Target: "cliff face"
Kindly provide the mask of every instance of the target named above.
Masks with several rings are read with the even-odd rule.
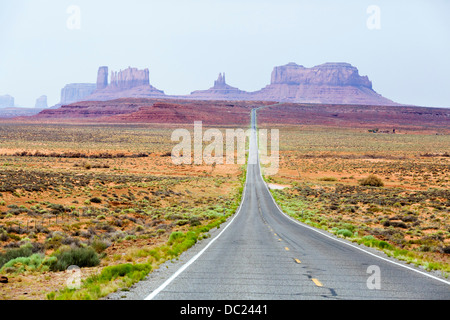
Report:
[[[366,76],[363,77],[358,74],[358,69],[347,63],[327,63],[310,68],[306,68],[300,65],[294,63],[290,63],[284,66],[275,67],[272,73],[271,80],[271,84],[305,85],[318,85],[341,86],[351,86],[364,87],[372,89],[372,84]]]
[[[144,86],[149,85],[149,69],[139,70],[137,68],[133,68],[129,67],[129,68],[122,71],[117,72],[111,71],[111,81],[110,86],[117,88],[120,90],[125,90],[140,86]]]
[[[107,87],[108,85],[108,68],[107,66],[103,66],[99,68],[97,78],[97,90],[101,90]]]
[[[165,96],[164,92],[150,85],[149,80],[149,70],[147,69],[140,70],[136,68],[130,68],[116,72],[111,70],[111,77],[109,85],[108,82],[108,67],[100,67],[98,71],[97,80],[97,90],[85,98],[85,100],[98,101],[103,101],[117,99],[126,97],[131,98],[142,98],[163,97]]]
[[[44,95],[40,97],[36,100],[35,107],[35,108],[42,109],[46,108],[48,107],[47,102],[47,97],[48,96]]]
[[[75,83],[73,84],[69,84],[64,87],[61,91],[61,104],[68,104],[76,102],[81,101],[88,96],[93,93],[96,89],[96,84],[84,83]]]

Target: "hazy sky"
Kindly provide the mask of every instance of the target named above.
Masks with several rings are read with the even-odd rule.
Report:
[[[15,98],[16,105],[32,107],[39,96],[47,94],[49,107],[59,102],[61,89],[68,83],[95,83],[98,67],[104,65],[115,71],[129,67],[150,68],[150,84],[168,94],[186,94],[211,87],[220,72],[225,72],[228,84],[247,91],[256,91],[269,84],[273,67],[293,62],[309,67],[328,62],[348,62],[358,68],[361,75],[367,75],[372,82],[375,91],[396,102],[426,106],[450,107],[450,0],[399,1],[393,0],[317,0],[313,1],[289,0],[233,0],[155,1],[133,0],[120,1],[42,0],[0,0],[0,95],[9,94]],[[373,4],[379,9],[379,15],[367,11]],[[367,20],[374,25],[380,29],[368,29]],[[80,12],[70,11],[72,5]],[[379,16],[379,25],[373,18]]]

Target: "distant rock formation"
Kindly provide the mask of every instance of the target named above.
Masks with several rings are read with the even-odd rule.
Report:
[[[37,99],[35,104],[35,108],[39,109],[43,109],[48,107],[47,102],[47,96],[45,95],[43,95]]]
[[[347,63],[325,63],[321,65],[310,68],[306,68],[291,62],[287,65],[275,67],[272,73],[271,80],[271,84],[307,85],[319,85],[342,86],[360,86],[372,89],[372,85],[367,76],[359,76],[357,68]]]
[[[164,92],[150,85],[149,78],[149,70],[147,69],[140,70],[136,68],[130,68],[116,72],[111,70],[111,77],[109,85],[108,82],[108,67],[99,67],[97,78],[97,89],[84,99],[86,100],[97,101],[103,101],[116,99],[125,97],[132,98],[142,98],[165,97]]]
[[[108,68],[107,66],[103,66],[99,68],[97,78],[97,90],[101,90],[106,88],[108,85]]]
[[[150,85],[148,69],[128,68],[124,70],[110,72],[110,79],[108,83],[108,66],[101,66],[98,70],[96,84],[69,84],[62,90],[61,99],[61,105],[88,100],[93,101],[104,101],[125,98],[160,98],[210,100],[231,100],[275,101],[282,102],[334,104],[387,105],[400,105],[376,93],[372,87],[372,83],[367,76],[360,76],[357,68],[348,63],[326,63],[309,68],[292,62],[285,65],[275,67],[272,72],[270,84],[260,90],[252,92],[247,92],[226,84],[225,73],[220,73],[212,88],[194,91],[189,95],[167,96],[164,92]]]
[[[125,90],[130,89],[135,87],[149,85],[149,69],[140,70],[136,68],[128,67],[127,69],[117,72],[111,71],[111,81],[110,85],[121,90]]]
[[[13,97],[9,95],[4,95],[0,96],[0,108],[13,107],[14,107],[14,97]]]
[[[306,68],[293,62],[283,66],[275,67],[271,76],[271,84],[260,90],[251,93],[252,99],[259,100],[268,100],[286,102],[319,103],[330,104],[354,104],[377,105],[398,105],[398,104],[381,96],[372,89],[372,84],[367,76],[360,76],[357,68],[347,63],[327,63],[310,68]]]
[[[61,98],[60,105],[75,103],[73,102],[78,102],[83,100],[90,95],[96,90],[97,86],[96,84],[86,83],[72,83],[74,84],[69,84],[64,87],[61,91]]]
[[[199,90],[195,91],[190,94],[189,98],[197,99],[214,100],[245,100],[246,97],[248,97],[248,93],[237,88],[231,86],[226,83],[225,77],[225,73],[219,73],[218,79],[214,82],[214,86],[207,90]]]
[[[218,79],[214,82],[214,88],[219,88],[227,86],[225,78],[225,74],[224,72],[222,76],[222,73],[219,73]]]
[[[272,72],[270,85],[258,91],[252,92],[246,92],[226,84],[225,74],[220,73],[218,78],[214,83],[213,87],[207,90],[201,90],[192,92],[187,98],[211,100],[243,100],[309,103],[342,104],[390,105],[399,105],[394,102],[381,96],[372,89],[372,84],[367,76],[360,76],[357,68],[347,63],[327,63],[310,68],[305,67],[291,62],[286,65],[275,67]]]

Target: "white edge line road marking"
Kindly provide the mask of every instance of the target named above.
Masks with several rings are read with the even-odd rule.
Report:
[[[241,210],[245,197],[247,187],[248,175],[249,170],[247,164],[246,180],[245,181],[243,193],[241,198],[241,202],[239,207],[236,213],[232,219],[218,235],[214,238],[199,252],[181,267],[175,273],[156,289],[143,300],[151,300],[163,290],[175,279],[186,269],[202,255],[208,248],[211,244],[215,242],[232,223],[236,217],[237,217]],[[258,162],[259,165],[259,159]]]
[[[444,283],[450,286],[450,282],[422,271],[413,268],[399,263],[370,252],[360,247],[354,245],[354,244],[343,241],[325,233],[327,231],[322,231],[311,226],[305,224],[291,217],[282,211],[274,199],[267,185],[262,176],[261,169],[260,174],[266,188],[269,193],[272,200],[276,206],[279,212],[281,213],[292,221],[303,227],[307,228],[320,234],[331,239],[349,246],[364,252],[370,255],[393,264],[397,265],[410,270],[421,274],[439,281]]]
[[[151,300],[158,294],[163,290],[176,278],[187,268],[201,256],[215,240],[217,240],[221,235],[231,224],[238,214],[239,214],[240,210],[239,210],[233,218],[225,228],[214,238],[198,253],[193,257],[179,269],[168,279],[159,287],[156,289],[143,300]]]
[[[218,235],[214,238],[198,253],[193,257],[179,269],[169,278],[161,285],[145,298],[144,300],[151,300],[158,294],[163,290],[176,278],[186,269],[202,255],[214,241],[216,241],[222,234],[232,223],[239,213],[240,213],[243,201],[245,196],[246,186],[244,186],[244,192],[243,190],[242,200],[237,212],[233,218]],[[248,175],[248,170],[247,173]]]

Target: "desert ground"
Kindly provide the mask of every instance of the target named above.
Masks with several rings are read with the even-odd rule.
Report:
[[[1,275],[7,277],[8,283],[1,283],[0,299],[72,299],[96,299],[118,289],[125,288],[168,259],[174,259],[181,252],[208,234],[208,230],[221,222],[238,208],[244,168],[240,165],[174,165],[171,159],[171,151],[176,142],[171,141],[171,134],[175,127],[152,125],[66,125],[5,124],[0,127],[0,217]],[[65,271],[69,264],[81,265],[81,278],[96,283],[88,289],[75,293],[74,289],[62,293],[69,276]],[[117,266],[106,282],[95,278],[106,266]],[[139,267],[124,271],[131,264]],[[67,261],[64,265],[57,265],[55,258],[60,262]],[[83,248],[84,252],[77,253],[76,248]]]

